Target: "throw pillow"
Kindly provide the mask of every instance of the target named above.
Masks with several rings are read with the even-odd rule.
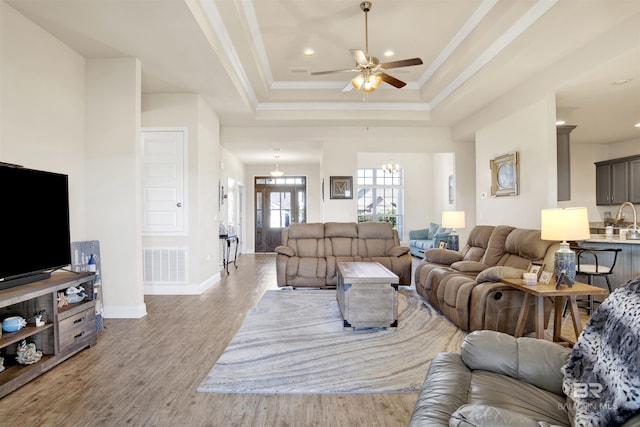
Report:
[[[487,265],[480,262],[474,261],[460,261],[451,264],[451,267],[458,271],[465,272],[480,272],[487,269]]]
[[[436,233],[440,225],[436,223],[431,222],[429,226],[429,239],[432,239],[433,237]]]
[[[511,267],[501,266],[495,266],[486,269],[479,274],[476,279],[478,284],[486,282],[499,282],[503,279],[515,279],[522,278],[525,270],[515,268]]]
[[[439,264],[450,265],[454,263],[463,259],[463,255],[459,252],[445,249],[436,248],[432,248],[425,251],[425,260],[431,262]]]

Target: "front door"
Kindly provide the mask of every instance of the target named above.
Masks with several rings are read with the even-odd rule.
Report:
[[[306,222],[306,211],[305,207],[306,193],[306,181],[304,177],[269,178],[257,177],[255,185],[255,203],[256,209],[255,216],[256,220],[255,252],[273,252],[281,243],[281,237],[283,229],[293,222]]]

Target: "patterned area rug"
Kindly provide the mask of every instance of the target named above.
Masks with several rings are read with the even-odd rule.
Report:
[[[399,323],[398,328],[344,329],[335,290],[269,290],[247,315],[238,331],[208,375],[198,388],[200,392],[246,393],[382,393],[417,392],[424,380],[430,362],[437,353],[444,351],[458,351],[465,334],[418,297],[414,290],[399,290],[398,295],[398,311]]]

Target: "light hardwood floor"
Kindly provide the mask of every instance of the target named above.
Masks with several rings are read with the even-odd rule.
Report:
[[[259,395],[200,393],[195,391],[239,327],[246,313],[259,299],[266,289],[276,289],[275,255],[241,255],[238,267],[200,296],[145,296],[148,315],[138,320],[105,319],[105,332],[99,334],[97,345],[80,353],[64,363],[0,400],[0,425],[25,427],[30,426],[334,426],[407,426],[418,394],[273,395]]]

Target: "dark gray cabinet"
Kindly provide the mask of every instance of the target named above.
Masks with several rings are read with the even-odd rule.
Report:
[[[629,201],[636,203],[640,203],[640,155],[604,161],[595,163],[596,167],[596,205],[617,205]]]
[[[640,203],[640,158],[629,161],[629,201],[633,203]]]

